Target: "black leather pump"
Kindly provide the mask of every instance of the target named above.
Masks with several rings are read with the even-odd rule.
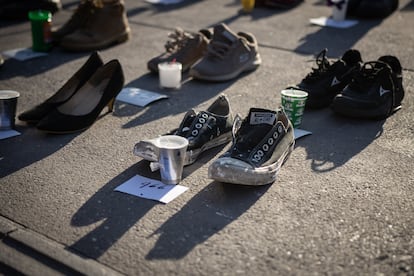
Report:
[[[96,120],[106,105],[111,113],[113,109],[113,105],[116,97],[124,86],[124,77],[121,65],[118,60],[112,60],[99,68],[85,84],[66,102],[56,108],[37,124],[37,128],[42,131],[59,134],[70,133],[84,130],[90,127]]]
[[[64,103],[71,98],[78,89],[86,83],[99,67],[103,66],[103,61],[97,52],[93,52],[84,65],[52,96],[42,103],[38,105],[33,108],[22,113],[18,117],[19,120],[32,124],[36,124],[37,123],[56,107]]]

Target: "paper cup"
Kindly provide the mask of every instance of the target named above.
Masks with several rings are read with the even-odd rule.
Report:
[[[281,97],[282,105],[286,113],[292,124],[295,128],[299,127],[302,121],[304,111],[307,97],[308,97],[308,93],[304,91],[295,89],[287,89],[281,91]]]
[[[166,184],[177,184],[181,181],[185,158],[188,145],[188,140],[183,137],[175,135],[168,135],[159,137],[158,141],[159,153],[159,162],[161,177],[161,181]]]
[[[9,90],[0,90],[0,130],[9,130],[14,128],[15,124],[15,119],[17,103],[17,100],[20,95],[18,92]]]
[[[181,86],[182,70],[182,64],[178,62],[164,62],[166,63],[162,63],[158,64],[159,78],[160,82],[160,86],[166,88],[178,88]]]

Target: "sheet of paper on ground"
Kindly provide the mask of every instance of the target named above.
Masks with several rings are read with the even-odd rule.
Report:
[[[121,91],[116,98],[116,100],[117,100],[142,107],[144,107],[150,103],[161,99],[168,98],[168,96],[166,95],[138,88],[130,87],[126,87],[121,90]]]
[[[139,175],[134,176],[116,188],[115,187],[115,191],[123,192],[129,194],[140,197],[144,198],[158,201],[164,203],[168,203],[186,191],[189,188],[179,185],[169,185],[165,184],[160,181],[144,177]]]

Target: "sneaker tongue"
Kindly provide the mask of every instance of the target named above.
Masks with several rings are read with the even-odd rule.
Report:
[[[252,125],[267,124],[273,126],[275,122],[276,118],[276,112],[268,110],[262,109],[255,109],[255,108],[250,110],[248,117],[249,120],[249,124]]]
[[[238,36],[229,29],[225,24],[222,23],[214,27],[213,40],[227,43],[231,43],[230,44],[238,40]]]
[[[242,151],[247,151],[245,150],[251,149],[257,145],[270,130],[273,126],[277,117],[276,112],[264,109],[252,108],[249,112],[247,119],[248,125],[244,127],[242,126],[240,130],[239,137],[237,143],[237,148]]]
[[[356,64],[362,62],[362,59],[359,51],[354,49],[349,49],[351,50],[347,50],[343,55],[341,59],[342,59],[346,64],[351,66]]]

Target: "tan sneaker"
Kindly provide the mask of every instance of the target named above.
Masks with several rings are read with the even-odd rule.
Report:
[[[127,18],[123,1],[115,1],[112,3],[106,3],[100,7],[95,5],[93,12],[87,19],[84,25],[73,32],[63,37],[60,44],[63,49],[71,51],[89,51],[102,49],[111,46],[111,45],[124,42],[129,39],[130,34],[130,30]]]
[[[223,23],[215,26],[212,40],[210,42],[206,55],[190,68],[190,75],[197,79],[212,81],[226,81],[234,78],[243,72],[254,70],[261,64],[261,59],[258,50],[258,45],[256,39],[252,34],[241,32],[235,34]]]
[[[207,29],[203,29],[196,33],[185,32],[180,28],[176,28],[175,32],[169,34],[168,37],[170,38],[165,45],[166,51],[160,55],[155,57],[148,61],[147,66],[150,71],[156,73],[158,72],[158,65],[159,63],[176,61],[182,63],[182,70],[185,71],[188,69],[197,61],[202,57],[207,49],[207,46],[212,36],[212,32]]]

